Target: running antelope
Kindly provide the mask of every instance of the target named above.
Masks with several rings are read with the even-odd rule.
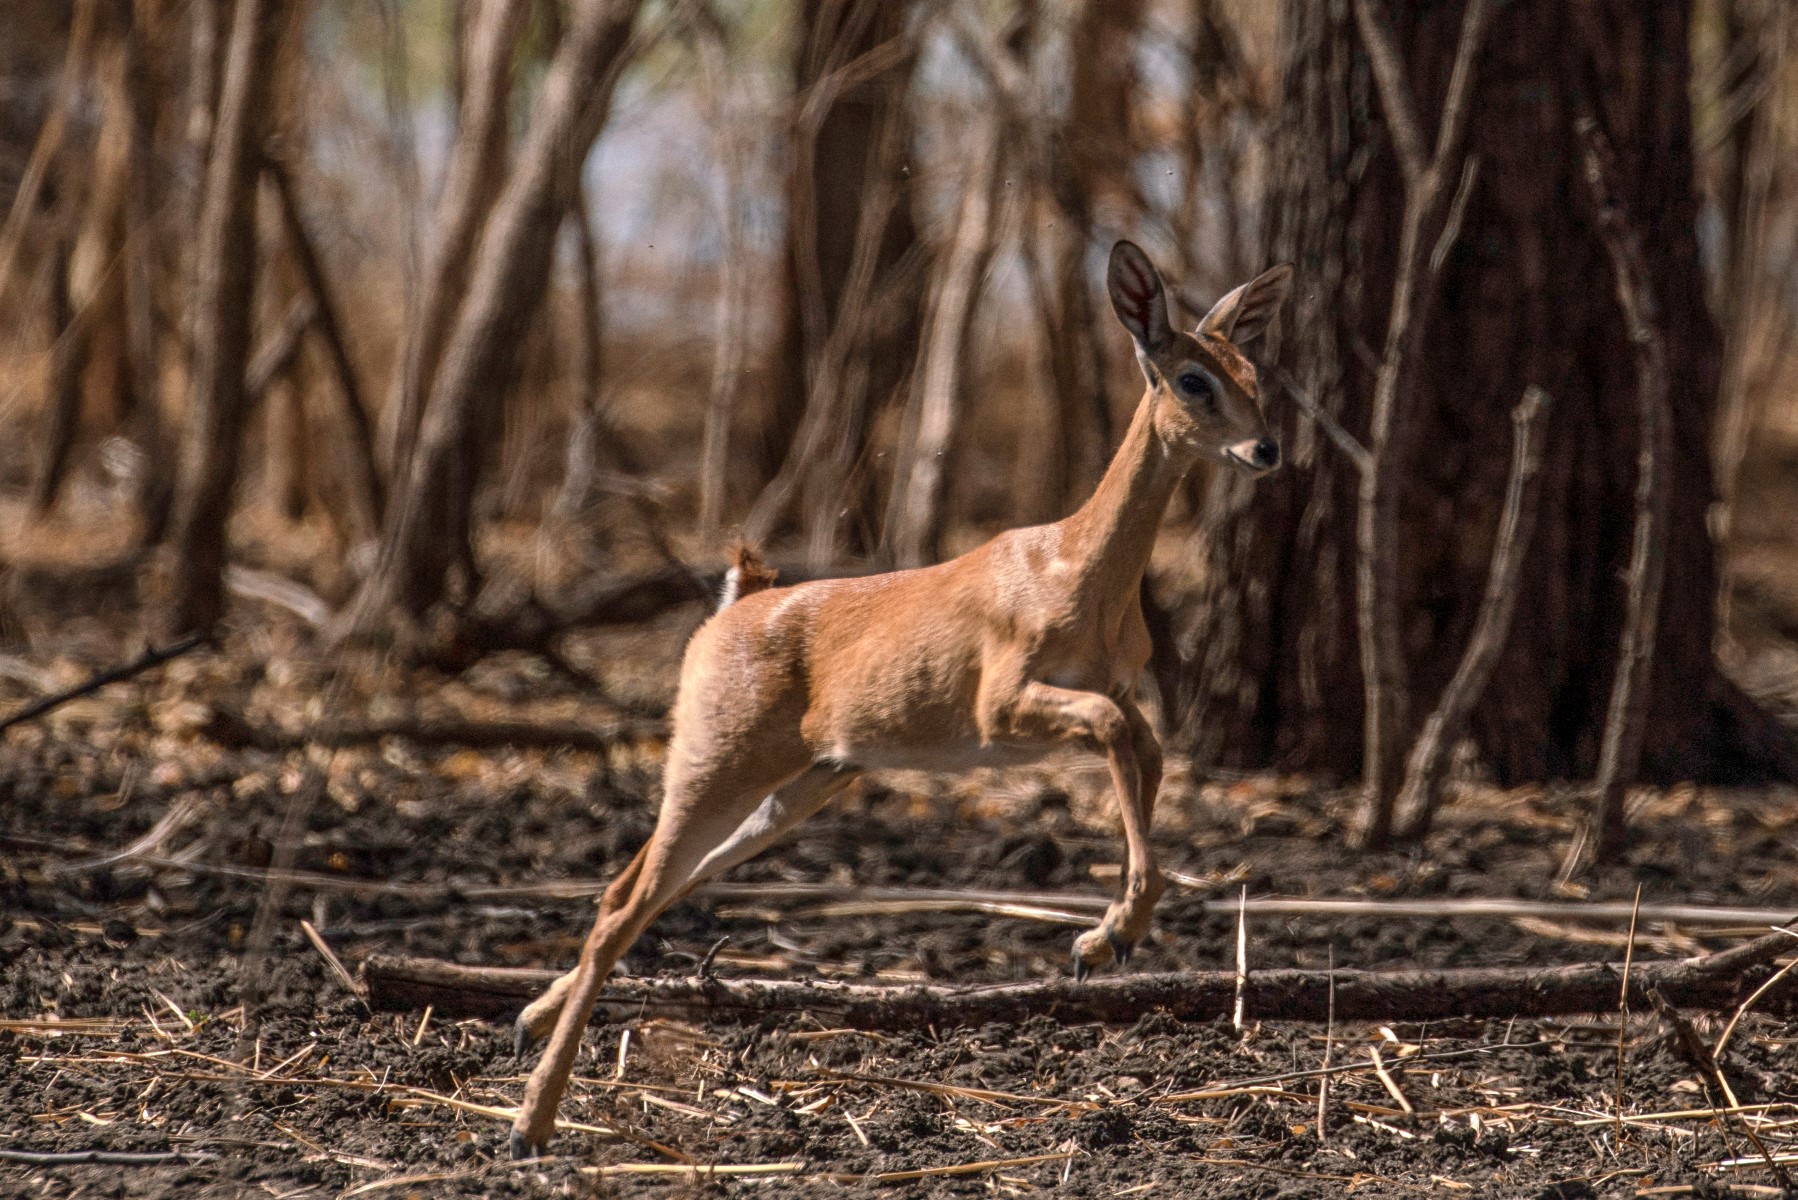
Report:
[[[1089,502],[1059,523],[1011,530],[953,561],[917,570],[775,588],[753,559],[740,559],[722,609],[692,636],[681,668],[658,825],[651,838],[604,894],[577,966],[520,1013],[519,1048],[552,1033],[511,1133],[513,1157],[535,1157],[548,1144],[579,1044],[603,981],[632,942],[677,897],[767,848],[865,771],[897,768],[942,771],[1030,763],[1061,747],[1076,747],[1105,756],[1120,809],[1128,853],[1122,888],[1097,927],[1077,936],[1072,951],[1075,974],[1130,957],[1164,888],[1148,837],[1162,766],[1162,752],[1132,693],[1151,652],[1138,589],[1173,488],[1198,458],[1212,457],[1253,476],[1277,467],[1280,451],[1262,416],[1256,370],[1239,349],[1264,330],[1290,290],[1291,267],[1277,266],[1221,298],[1190,335],[1173,329],[1162,281],[1141,249],[1121,240],[1109,256],[1108,286],[1115,313],[1132,338],[1148,386],[1123,443]]]

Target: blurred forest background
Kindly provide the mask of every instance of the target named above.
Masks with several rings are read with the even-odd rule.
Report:
[[[1798,16],[1784,0],[1517,0],[1497,6],[1477,48],[1464,130],[1429,205],[1418,180],[1465,35],[1461,3],[1217,0],[10,0],[0,18],[0,634],[17,691],[39,688],[30,662],[88,638],[95,663],[144,639],[296,619],[320,647],[371,644],[444,669],[520,649],[579,674],[569,631],[646,620],[707,597],[735,537],[765,546],[788,580],[938,561],[1012,525],[1062,517],[1091,491],[1141,392],[1140,375],[1102,293],[1104,255],[1119,236],[1148,248],[1192,320],[1220,294],[1275,260],[1297,263],[1296,299],[1264,356],[1265,402],[1289,465],[1257,484],[1201,467],[1176,503],[1146,589],[1163,730],[1207,770],[1298,769],[1396,791],[1398,765],[1474,640],[1512,463],[1512,411],[1530,384],[1546,392],[1533,532],[1513,584],[1517,612],[1458,722],[1498,781],[1614,775],[1744,782],[1798,775],[1783,709],[1798,702]],[[1614,198],[1644,262],[1662,385],[1659,450],[1641,431],[1649,402],[1577,131],[1588,117],[1609,140]],[[1629,636],[1640,460],[1656,462],[1664,578],[1653,579],[1635,747],[1606,748],[1621,641]],[[1383,24],[1425,137],[1407,140],[1376,55]],[[1366,505],[1385,523],[1374,552],[1356,539]],[[1388,699],[1371,722],[1362,698],[1382,671]],[[1367,587],[1384,624],[1370,634],[1356,603]],[[1386,382],[1398,407],[1387,433],[1374,418]],[[1421,316],[1393,338],[1397,294]]]

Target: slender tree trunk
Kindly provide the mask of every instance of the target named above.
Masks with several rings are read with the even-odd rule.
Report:
[[[349,617],[348,631],[370,634],[395,612],[416,616],[445,595],[448,571],[467,554],[482,406],[501,391],[525,323],[541,309],[557,234],[590,147],[603,127],[640,0],[584,0],[577,7],[547,75],[515,167],[493,207],[473,258],[466,298],[444,347],[414,454],[389,509],[376,568],[359,593]]]
[[[943,248],[926,311],[926,334],[914,380],[911,413],[896,461],[894,489],[888,505],[888,548],[894,566],[923,566],[940,558],[950,457],[966,401],[971,335],[981,290],[994,249],[995,214],[1001,200],[1003,151],[1000,142],[1001,122],[996,114],[975,125],[965,150],[966,171],[960,207],[947,245]]]
[[[420,295],[411,312],[397,373],[383,414],[384,438],[391,478],[403,479],[421,418],[452,325],[466,290],[470,264],[483,228],[505,178],[512,53],[528,6],[527,0],[468,0],[458,7],[466,40],[458,55],[461,85],[457,128],[438,205],[432,244],[422,274]]]
[[[1467,729],[1500,780],[1590,777],[1595,770],[1625,606],[1622,581],[1630,552],[1638,427],[1634,362],[1583,180],[1573,120],[1582,99],[1592,103],[1618,152],[1623,199],[1638,216],[1666,348],[1672,455],[1668,473],[1667,562],[1677,565],[1662,590],[1641,777],[1746,781],[1798,764],[1788,741],[1719,671],[1712,655],[1717,569],[1704,518],[1713,493],[1707,447],[1718,390],[1719,336],[1702,300],[1688,95],[1687,0],[1514,0],[1495,16],[1474,94],[1468,149],[1481,165],[1459,238],[1443,265],[1435,316],[1415,361],[1417,385],[1395,461],[1399,639],[1419,713],[1432,710],[1474,627],[1505,490],[1508,411],[1529,383],[1550,393],[1536,534],[1526,554],[1511,632]],[[1346,779],[1362,770],[1362,691],[1354,622],[1355,467],[1306,420],[1271,393],[1269,417],[1281,426],[1288,466],[1251,486],[1223,477],[1211,497],[1205,588],[1186,642],[1185,737],[1201,763],[1292,768]],[[1374,372],[1398,250],[1403,184],[1348,5],[1293,0],[1286,9],[1284,101],[1268,208],[1270,257],[1298,264],[1284,364],[1323,409],[1366,441]],[[1407,1],[1389,3],[1426,129],[1435,127],[1464,6]]]
[[[195,356],[172,521],[173,589],[164,620],[164,633],[210,632],[223,613],[227,523],[239,465],[244,413],[244,377],[249,345],[256,266],[255,185],[278,33],[283,25],[268,0],[236,0],[199,224],[194,319]]]

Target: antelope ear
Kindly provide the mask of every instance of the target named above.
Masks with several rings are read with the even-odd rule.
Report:
[[[1228,293],[1216,303],[1199,324],[1197,332],[1224,338],[1239,346],[1246,345],[1266,331],[1290,292],[1293,270],[1291,264],[1281,264],[1270,269]]]
[[[1116,315],[1141,349],[1151,355],[1170,345],[1174,335],[1169,319],[1167,302],[1161,278],[1145,253],[1134,244],[1121,239],[1113,247],[1109,260],[1108,288]]]

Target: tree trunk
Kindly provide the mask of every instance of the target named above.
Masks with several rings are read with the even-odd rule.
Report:
[[[926,313],[926,334],[913,384],[913,400],[896,459],[893,488],[887,511],[887,549],[895,567],[925,566],[940,559],[950,461],[968,390],[968,360],[977,308],[994,247],[997,212],[1003,197],[1001,121],[996,112],[970,131],[960,206],[946,246],[941,249]]]
[[[1415,360],[1416,386],[1389,469],[1396,488],[1399,639],[1415,699],[1411,720],[1433,708],[1473,628],[1503,503],[1510,408],[1530,383],[1556,398],[1547,426],[1538,523],[1523,571],[1515,623],[1467,729],[1501,780],[1590,777],[1596,767],[1623,616],[1637,461],[1636,369],[1586,186],[1573,122],[1580,102],[1590,103],[1619,153],[1622,197],[1639,221],[1666,351],[1673,458],[1669,464],[1665,583],[1641,777],[1743,782],[1794,769],[1790,740],[1721,674],[1712,656],[1716,566],[1704,519],[1713,494],[1708,447],[1718,391],[1719,335],[1705,307],[1695,231],[1686,0],[1596,0],[1580,6],[1519,0],[1496,15],[1473,94],[1468,149],[1481,166],[1459,237],[1443,266],[1431,329]],[[1354,624],[1355,468],[1269,384],[1265,400],[1287,448],[1287,468],[1254,484],[1221,475],[1211,496],[1205,587],[1186,644],[1183,727],[1199,761],[1236,767],[1276,766],[1346,779],[1362,770],[1362,682]],[[1283,364],[1321,407],[1366,442],[1377,353],[1387,322],[1405,188],[1348,6],[1292,2],[1286,11],[1285,83],[1266,245],[1299,269]],[[1435,127],[1458,37],[1462,5],[1388,3],[1425,129]]]
[[[377,564],[351,609],[347,632],[370,634],[397,610],[414,617],[444,596],[450,567],[467,556],[483,402],[500,392],[525,324],[541,310],[558,232],[577,185],[580,169],[606,118],[640,0],[585,0],[577,7],[549,69],[515,167],[493,207],[474,255],[465,301],[444,346],[415,450],[403,481],[390,503]]]
[[[472,18],[458,5],[459,25],[465,39],[457,51],[458,124],[437,209],[435,233],[421,282],[420,297],[411,313],[393,389],[382,415],[390,477],[404,478],[422,413],[453,321],[463,297],[476,244],[505,177],[511,63],[515,41],[529,6],[522,0],[471,0]]]
[[[165,618],[166,634],[209,633],[223,612],[227,521],[239,465],[244,413],[244,379],[249,347],[256,264],[255,186],[265,119],[269,107],[275,44],[283,23],[268,0],[237,0],[219,98],[198,233],[197,284],[194,299],[195,356],[173,514],[173,593]]]

